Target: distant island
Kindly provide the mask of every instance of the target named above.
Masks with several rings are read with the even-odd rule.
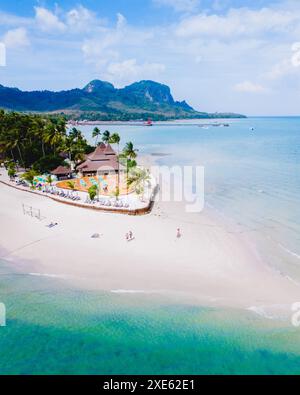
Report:
[[[222,118],[245,118],[245,115],[230,113],[209,113],[196,111],[185,101],[175,101],[168,86],[149,80],[145,80],[134,83],[121,89],[115,88],[111,83],[99,80],[93,80],[82,89],[77,88],[71,90],[55,92],[51,91],[22,91],[16,88],[6,87],[0,84],[0,108],[11,111],[45,113],[51,113],[63,115],[69,120],[85,121],[121,121],[144,120],[150,118],[154,121],[172,120],[179,119],[196,119],[201,118],[205,119]]]

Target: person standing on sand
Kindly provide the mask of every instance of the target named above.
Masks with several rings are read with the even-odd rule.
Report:
[[[177,233],[176,237],[179,238],[181,238],[181,232],[180,228],[177,228]]]

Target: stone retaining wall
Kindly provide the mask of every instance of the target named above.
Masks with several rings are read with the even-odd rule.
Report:
[[[45,197],[60,203],[65,204],[76,207],[98,211],[104,212],[108,212],[117,214],[134,215],[144,215],[150,213],[153,207],[154,201],[151,199],[147,206],[141,208],[135,209],[129,210],[131,209],[112,208],[106,207],[101,207],[90,205],[75,202],[61,199],[47,194],[25,189],[11,184],[4,181],[0,180],[1,183],[9,187],[25,192],[31,193],[40,196]],[[155,195],[157,188],[156,186],[154,194]]]

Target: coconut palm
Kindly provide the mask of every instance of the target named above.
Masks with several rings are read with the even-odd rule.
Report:
[[[49,125],[49,120],[45,120],[40,118],[37,118],[33,120],[33,124],[31,130],[33,136],[39,140],[41,145],[42,155],[44,158],[46,155],[46,151],[45,146],[46,142],[47,130],[47,125]]]
[[[118,146],[118,150],[119,152],[119,147],[120,141],[121,139],[119,134],[118,133],[114,133],[110,136],[109,143],[113,144],[117,144]]]
[[[102,134],[102,141],[107,144],[108,143],[109,143],[111,136],[110,132],[107,130]]]
[[[63,141],[63,135],[59,127],[58,129],[53,123],[49,123],[46,127],[44,138],[44,141],[52,146],[55,152],[57,148]]]
[[[135,150],[132,142],[127,142],[123,151],[124,155],[127,158],[134,159],[138,156],[137,155],[138,150],[136,148]]]
[[[124,148],[122,153],[122,157],[126,159],[126,168],[127,178],[128,180],[128,175],[129,169],[134,167],[135,166],[131,166],[132,162],[137,163],[133,160],[137,157],[137,152],[138,152],[134,147],[132,142],[127,142]],[[127,185],[128,187],[128,182]],[[128,190],[127,191],[128,193]]]
[[[117,144],[118,148],[118,171],[117,180],[118,190],[120,190],[120,171],[119,154],[119,149],[120,141],[121,139],[119,134],[117,133],[113,133],[110,138],[109,142],[112,144]]]
[[[97,127],[95,127],[93,131],[92,137],[95,138],[95,146],[97,146],[98,139],[101,134],[101,132],[99,128]]]
[[[18,152],[19,158],[22,165],[24,165],[24,162],[21,149],[21,145],[23,141],[22,142],[22,137],[18,130],[16,128],[9,131],[11,132],[7,137],[6,141],[4,144],[5,149],[11,151],[11,152],[13,156],[13,150],[16,148]]]
[[[137,194],[141,194],[142,196],[142,201],[144,197],[145,186],[150,186],[151,178],[149,170],[143,168],[135,167],[130,172],[128,177],[127,178],[127,183],[128,187],[133,186],[134,187]]]

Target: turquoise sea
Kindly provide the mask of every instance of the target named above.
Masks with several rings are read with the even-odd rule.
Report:
[[[7,327],[0,327],[0,374],[7,374],[183,374],[265,374],[300,374],[300,329],[292,326],[288,321],[270,320],[248,311],[217,309],[184,304],[178,305],[167,299],[138,294],[112,294],[100,292],[88,292],[66,286],[62,280],[25,275],[14,272],[10,263],[1,261],[0,266],[0,302],[5,303],[7,311]],[[238,232],[244,232],[255,241],[264,259],[297,282],[300,281],[300,249],[299,236],[300,226],[299,197],[300,187],[299,168],[300,118],[250,118],[230,121],[230,128],[212,127],[206,129],[193,125],[157,125],[150,128],[139,126],[109,126],[110,131],[119,131],[123,141],[133,140],[141,152],[171,154],[159,158],[160,163],[170,165],[205,165],[206,205],[235,226]],[[84,131],[89,137],[91,128],[84,127]]]

